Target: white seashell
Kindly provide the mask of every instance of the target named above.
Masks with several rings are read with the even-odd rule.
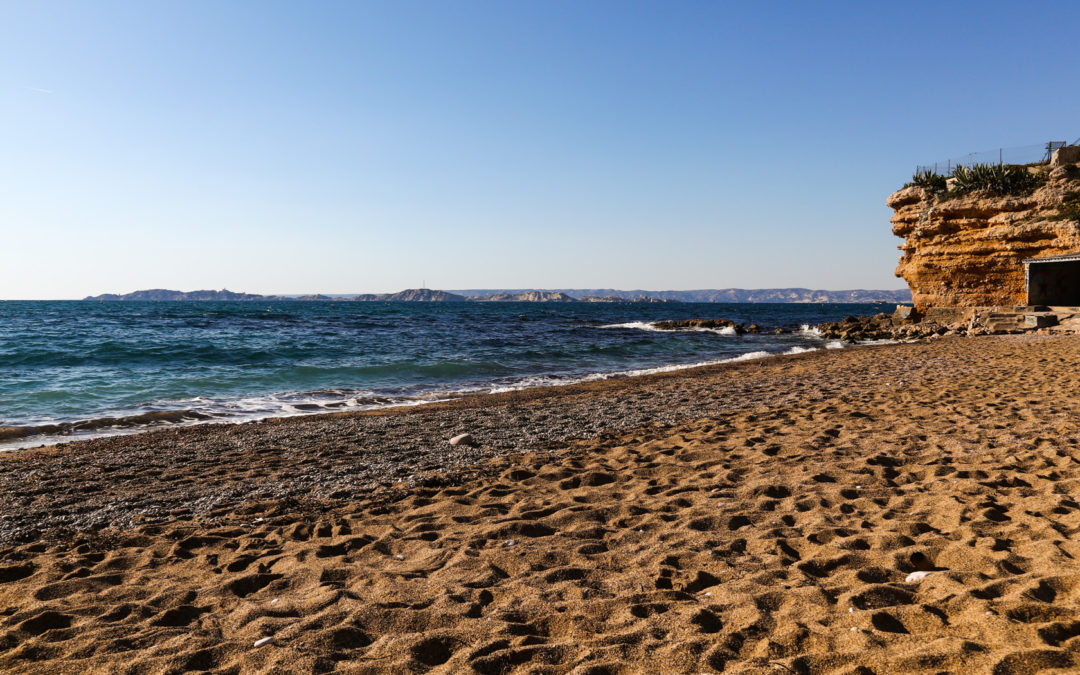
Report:
[[[257,648],[270,644],[274,642],[274,637],[264,637],[254,642],[254,647]]]
[[[917,583],[929,576],[932,573],[928,571],[918,571],[910,573],[906,578],[905,581],[907,583]]]

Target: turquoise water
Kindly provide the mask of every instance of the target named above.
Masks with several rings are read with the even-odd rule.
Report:
[[[151,424],[228,420],[418,403],[453,396],[464,391],[489,391],[600,378],[637,371],[824,347],[825,341],[798,328],[850,315],[892,310],[887,305],[514,303],[176,302],[30,302],[0,301],[0,428],[0,443],[10,446],[36,444],[46,437],[110,433]],[[787,335],[731,335],[721,332],[652,330],[651,321],[689,318],[722,318],[797,331]]]

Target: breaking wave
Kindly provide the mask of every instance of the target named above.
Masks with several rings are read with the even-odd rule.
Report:
[[[709,328],[701,327],[684,327],[668,329],[664,329],[657,327],[656,322],[650,322],[636,321],[624,323],[605,325],[598,327],[604,329],[635,329],[656,332],[670,333],[691,332],[711,333],[726,336],[737,336],[738,333],[734,327]]]

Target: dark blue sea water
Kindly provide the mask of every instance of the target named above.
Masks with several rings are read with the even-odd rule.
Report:
[[[0,301],[0,447],[14,447],[167,424],[251,419],[274,416],[419,403],[472,392],[554,384],[831,346],[800,326],[893,309],[885,305],[740,304],[472,303],[238,302],[30,302]],[[726,331],[656,331],[650,322],[689,318],[721,318],[795,330],[790,334],[731,335]]]

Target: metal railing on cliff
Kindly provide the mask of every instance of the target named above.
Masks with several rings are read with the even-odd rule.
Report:
[[[969,153],[965,155],[947,159],[930,164],[916,166],[916,173],[931,172],[935,174],[948,176],[957,166],[971,167],[978,164],[997,164],[1020,165],[1036,164],[1049,161],[1054,151],[1071,144],[1064,141],[1051,141],[1041,144],[1005,148]],[[1074,142],[1070,145],[1080,145],[1080,139]]]

